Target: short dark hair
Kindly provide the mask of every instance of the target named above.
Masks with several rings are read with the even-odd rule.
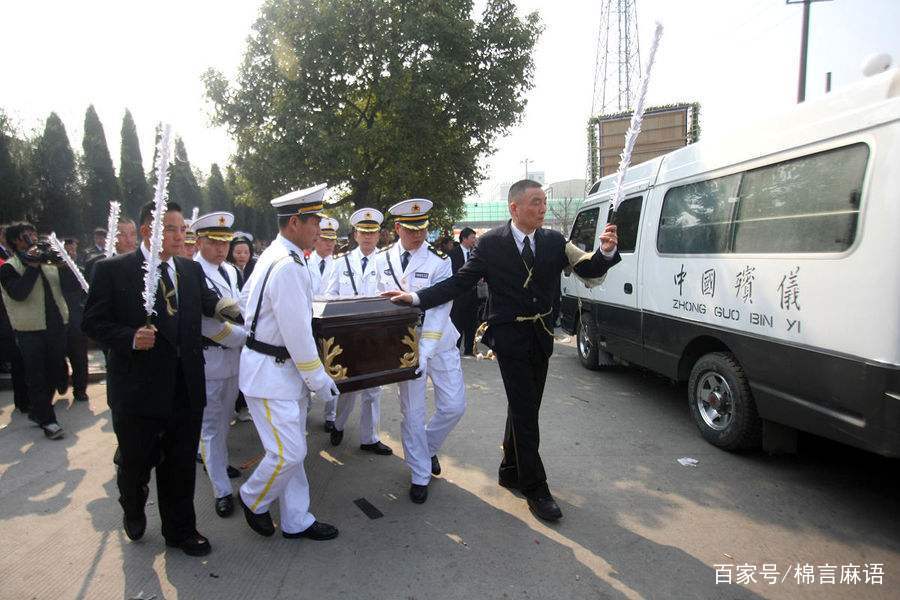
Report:
[[[5,227],[5,237],[7,242],[11,244],[19,239],[24,232],[29,231],[36,231],[35,227],[32,223],[21,221],[23,222],[15,222],[10,224]]]
[[[152,215],[155,209],[155,203],[151,201],[143,205],[140,214],[140,225],[142,226],[150,223]],[[182,208],[178,203],[170,201],[166,203],[165,212],[175,211],[178,212],[182,212]]]
[[[317,217],[320,215],[314,214],[298,214],[294,214],[285,216],[278,216],[278,222],[279,228],[283,228],[287,226],[290,220],[294,216],[299,216],[301,223],[304,223],[312,217]]]
[[[459,239],[460,243],[464,240],[471,236],[475,234],[475,232],[471,227],[466,227],[461,230],[459,235]]]
[[[536,181],[528,179],[523,179],[516,182],[510,187],[508,195],[508,202],[512,202],[519,196],[528,189],[537,188],[542,188],[542,185]]]

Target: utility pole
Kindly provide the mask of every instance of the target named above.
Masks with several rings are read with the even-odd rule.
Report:
[[[827,0],[786,0],[786,4],[803,4],[800,57],[798,91],[798,103],[802,103],[805,99],[806,76],[808,48],[809,18],[810,6],[813,1],[829,1]]]
[[[529,174],[528,164],[535,162],[531,160],[527,158],[526,158],[520,162],[525,165],[525,174],[524,178],[528,180]]]

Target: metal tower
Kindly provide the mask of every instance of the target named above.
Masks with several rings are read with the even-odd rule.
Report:
[[[598,177],[599,158],[596,151],[596,129],[593,125],[596,117],[605,114],[629,111],[633,104],[635,92],[640,84],[641,67],[636,4],[637,0],[600,0],[600,21],[594,70],[593,95],[588,131],[588,152],[585,181],[587,189],[591,187]]]

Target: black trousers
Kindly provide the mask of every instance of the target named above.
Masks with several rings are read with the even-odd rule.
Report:
[[[70,322],[67,329],[66,354],[69,360],[71,366],[73,390],[76,393],[82,393],[86,391],[88,380],[88,367],[87,338],[81,331],[80,323],[74,324]]]
[[[454,326],[460,334],[460,339],[457,345],[458,347],[462,344],[464,354],[474,354],[474,337],[477,326],[477,310],[478,306],[477,302],[468,303],[457,306],[456,301],[451,309],[450,317]]]
[[[14,400],[14,406],[22,412],[28,412],[30,407],[27,384],[23,359],[19,348],[14,337],[10,338],[0,338],[0,362],[5,362],[10,364],[10,373],[12,381]]]
[[[527,343],[527,348],[521,348],[514,352],[503,352],[501,348],[495,348],[496,354],[508,401],[508,412],[503,443],[503,457],[499,470],[499,477],[504,482],[518,487],[527,498],[539,498],[549,495],[544,467],[539,454],[540,435],[539,430],[539,412],[548,368],[549,358],[542,349],[537,338],[539,333],[535,331]]]
[[[169,419],[158,419],[113,413],[113,426],[119,445],[115,460],[117,467],[117,482],[120,494],[119,501],[126,515],[134,515],[143,512],[147,496],[151,469],[156,467],[156,481],[163,538],[175,542],[181,541],[196,531],[196,519],[194,501],[196,467],[195,462],[203,414],[191,412],[183,375],[179,367],[176,389],[175,411]]]
[[[62,386],[67,377],[64,352],[65,348],[64,330],[55,333],[50,330],[31,332],[16,332],[16,341],[22,357],[30,407],[29,417],[40,425],[56,422],[52,401],[57,388]]]

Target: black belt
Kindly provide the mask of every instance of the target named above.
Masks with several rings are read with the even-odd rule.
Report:
[[[255,339],[248,339],[246,341],[246,347],[259,353],[274,357],[278,363],[284,363],[291,357],[286,347],[270,345]]]

